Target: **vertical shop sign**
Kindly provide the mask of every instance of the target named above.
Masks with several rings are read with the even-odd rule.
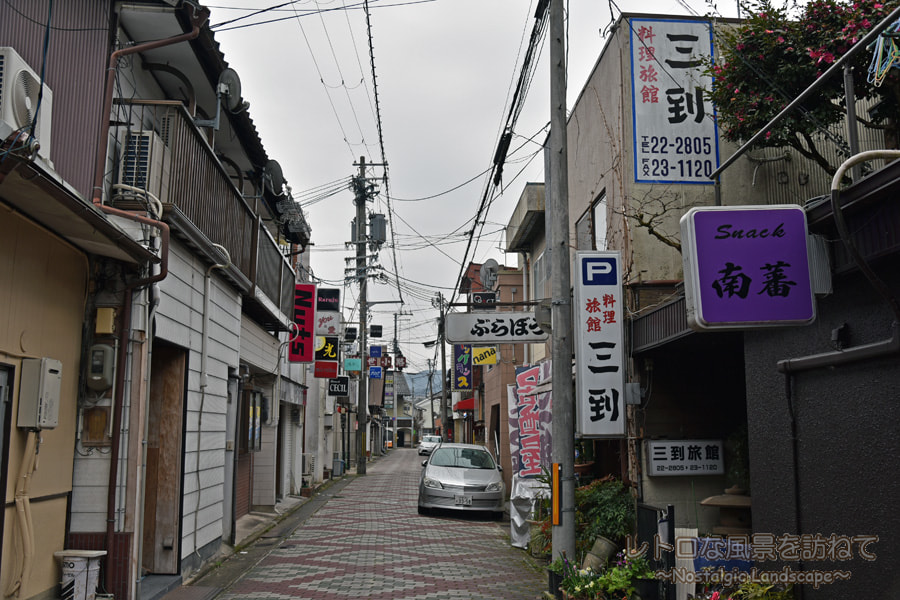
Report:
[[[624,361],[624,340],[621,269],[621,258],[618,252],[602,251],[576,252],[574,300],[575,304],[576,402],[576,432],[586,438],[612,438],[625,436]]]
[[[513,473],[519,477],[533,478],[542,474],[542,466],[549,468],[551,458],[552,436],[551,409],[551,392],[538,391],[538,386],[550,377],[551,362],[547,361],[536,365],[516,368],[516,383],[508,387],[509,401],[510,445]]]
[[[335,288],[317,288],[316,311],[316,334],[322,336],[334,336],[340,333],[341,318],[340,309],[340,290]]]
[[[306,363],[314,361],[315,341],[315,316],[316,286],[312,284],[296,284],[295,289],[293,307],[293,321],[295,326],[289,347],[289,361]]]
[[[719,167],[717,130],[712,103],[705,97],[704,91],[712,88],[712,78],[704,72],[713,54],[712,27],[708,21],[680,20],[655,20],[631,18],[631,74],[632,86],[634,178],[636,182],[712,184],[709,175]]]
[[[468,345],[462,345],[458,344],[453,346],[453,369],[452,390],[457,391],[473,391],[473,386],[472,346]]]

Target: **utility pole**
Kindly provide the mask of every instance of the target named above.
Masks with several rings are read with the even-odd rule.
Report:
[[[392,447],[397,449],[398,436],[397,427],[399,396],[397,392],[398,388],[398,378],[400,374],[397,361],[399,353],[398,334],[398,318],[402,316],[409,316],[413,313],[404,313],[401,308],[401,313],[394,313],[393,363],[394,375],[394,388],[393,392],[394,396],[394,415]],[[413,444],[415,429],[414,424],[412,428],[412,438],[409,444]],[[415,397],[413,393],[413,402]]]
[[[575,557],[574,398],[571,357],[573,352],[570,261],[568,238],[569,215],[568,206],[566,107],[566,57],[563,0],[550,0],[549,12],[551,129],[550,134],[550,192],[547,199],[546,226],[548,233],[548,246],[551,250],[552,330],[552,462],[560,464],[560,524],[551,527],[553,557]]]
[[[433,388],[432,384],[434,369],[434,362],[431,358],[427,359],[428,369],[428,380],[427,391],[429,404],[430,418],[432,433],[435,433],[435,419],[436,417],[433,404]]]
[[[449,416],[447,396],[446,375],[445,325],[445,317],[443,296],[441,292],[437,292],[434,300],[437,301],[439,312],[438,341],[440,345],[441,361],[441,404],[442,438],[444,442],[449,441]]]
[[[356,277],[359,282],[360,289],[359,300],[360,307],[359,314],[359,349],[362,362],[358,390],[358,399],[357,416],[358,428],[356,434],[356,441],[358,453],[357,460],[357,475],[366,475],[366,431],[368,426],[367,405],[368,367],[366,363],[367,345],[367,261],[366,211],[367,189],[365,174],[365,158],[360,156],[359,173],[355,187],[356,217]]]
[[[398,346],[398,328],[397,323],[399,314],[394,312],[393,364],[394,373],[393,382],[393,412],[392,435],[392,448],[396,449],[398,446],[398,406],[399,402],[398,385],[398,377],[399,371],[397,368]],[[409,444],[413,444],[412,438]]]

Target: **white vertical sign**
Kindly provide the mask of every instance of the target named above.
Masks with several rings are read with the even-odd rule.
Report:
[[[631,64],[635,182],[713,184],[709,176],[718,166],[718,139],[713,105],[704,95],[713,86],[712,77],[703,73],[712,55],[712,30],[710,22],[691,20],[653,20],[629,19],[631,30]]]
[[[586,438],[598,437],[609,438],[625,437],[625,368],[621,265],[621,253],[609,251],[576,252],[574,297],[576,378],[576,432]]]

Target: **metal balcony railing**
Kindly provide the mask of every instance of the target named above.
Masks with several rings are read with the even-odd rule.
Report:
[[[281,247],[266,227],[262,218],[250,205],[258,206],[255,190],[242,190],[245,184],[241,174],[218,159],[207,141],[204,131],[198,128],[180,102],[126,100],[118,102],[120,119],[111,132],[116,142],[113,154],[112,183],[141,188],[156,196],[163,204],[164,218],[171,226],[174,234],[196,250],[209,254],[217,243],[227,249],[234,267],[225,273],[245,296],[244,308],[263,326],[270,329],[285,329],[290,321],[295,272],[281,251]],[[126,208],[136,201],[135,195],[111,193],[111,204]],[[120,185],[116,190],[128,189]]]

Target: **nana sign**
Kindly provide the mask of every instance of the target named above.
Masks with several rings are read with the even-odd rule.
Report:
[[[767,206],[709,207],[691,209],[681,219],[685,289],[688,323],[694,330],[736,329],[809,324],[815,319],[815,304],[811,286],[807,245],[807,226],[805,212],[801,207],[788,205]]]

